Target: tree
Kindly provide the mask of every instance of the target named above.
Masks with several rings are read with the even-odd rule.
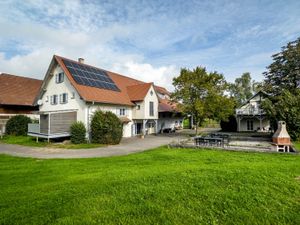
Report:
[[[94,113],[91,123],[91,138],[93,143],[108,144],[119,144],[122,138],[123,130],[122,124],[119,118],[113,113],[108,111],[109,112],[103,112],[99,110]]]
[[[265,80],[264,89],[269,95],[268,99],[262,105],[262,106],[271,120],[275,123],[280,120],[284,120],[287,125],[287,129],[291,136],[293,140],[299,139],[300,135],[300,92],[299,88],[300,82],[300,37],[295,41],[289,42],[286,46],[282,47],[282,51],[272,56],[273,62],[267,67],[267,71],[264,72]]]
[[[249,72],[245,72],[247,73],[243,73],[241,77],[237,78],[236,78],[234,83],[229,84],[229,88],[231,96],[234,97],[237,103],[237,105],[240,105],[246,102],[252,95],[260,90],[262,85],[261,82],[258,82],[254,80],[253,81]]]
[[[222,74],[219,74],[216,72],[207,73],[206,69],[202,67],[197,67],[192,70],[182,68],[178,77],[173,78],[173,83],[175,90],[172,96],[172,100],[180,103],[179,106],[184,113],[188,115],[192,115],[194,119],[196,126],[196,135],[197,133],[197,127],[203,123],[204,119],[209,118],[207,119],[226,120],[233,112],[233,108],[234,104],[233,100],[224,94],[227,88],[227,84]]]

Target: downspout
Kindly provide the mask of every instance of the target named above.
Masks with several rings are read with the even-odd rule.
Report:
[[[87,111],[87,126],[88,130],[87,128],[88,132],[88,138],[89,144],[91,142],[90,127],[89,121],[90,109],[91,105],[89,105]],[[92,105],[94,105],[94,101],[93,100]]]

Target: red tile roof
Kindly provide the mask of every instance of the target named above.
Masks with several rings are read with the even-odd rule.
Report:
[[[138,101],[142,101],[145,97],[153,83],[143,83],[141,84],[134,85],[130,86],[127,86],[127,92],[129,97],[132,102]]]
[[[68,60],[74,63],[79,63],[76,61],[72,60],[59,56],[53,56],[64,71],[71,83],[85,101],[105,103],[113,104],[128,105],[134,105],[134,101],[142,101],[148,92],[149,88],[153,85],[155,90],[156,91],[163,94],[170,95],[170,93],[163,87],[158,86],[154,86],[153,83],[148,83],[128,77],[112,72],[105,70],[110,77],[114,82],[120,90],[120,92],[82,85],[76,83],[72,76],[69,72],[64,64],[63,60]],[[159,108],[164,111],[174,111],[174,104],[169,103],[167,100],[161,99],[161,103],[159,104]],[[95,67],[85,64],[86,66]]]
[[[0,75],[0,104],[5,105],[13,105],[32,106],[34,105],[34,101],[38,93],[42,83],[42,81],[40,80],[24,77],[3,73],[1,74]]]
[[[168,99],[161,99],[160,97],[159,101],[159,105],[158,110],[160,112],[180,112],[180,111],[177,106],[177,104],[172,102]]]

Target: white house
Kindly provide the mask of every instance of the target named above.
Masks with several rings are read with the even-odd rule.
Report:
[[[267,95],[264,91],[259,91],[254,95],[245,103],[239,108],[237,109],[236,110],[237,127],[237,131],[262,131],[260,132],[266,131],[264,132],[269,131],[270,127],[270,122],[267,118],[265,113],[261,106],[262,100],[263,102]]]
[[[40,120],[40,124],[30,124],[28,134],[32,136],[51,138],[64,137],[69,136],[69,129],[71,124],[76,121],[81,121],[85,124],[89,135],[90,122],[94,112],[98,110],[113,112],[119,117],[123,124],[123,137],[129,137],[141,134],[150,134],[159,132],[159,106],[163,104],[169,104],[164,100],[162,104],[162,98],[158,97],[168,93],[164,88],[156,86],[152,83],[147,83],[118,74],[85,64],[83,58],[76,61],[54,55],[49,67],[36,100],[39,106]],[[172,111],[176,112],[176,107],[171,106]]]

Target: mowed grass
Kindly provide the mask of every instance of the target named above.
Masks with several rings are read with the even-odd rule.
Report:
[[[11,144],[15,144],[24,146],[37,147],[59,148],[70,149],[83,149],[96,148],[106,146],[102,144],[88,143],[74,144],[67,142],[69,143],[57,142],[58,143],[52,142],[48,143],[46,139],[39,138],[39,142],[36,142],[36,138],[35,137],[27,136],[19,136],[7,135],[0,139],[0,143]]]
[[[236,224],[300,224],[300,155],[216,151],[206,150],[169,149],[161,147],[157,149],[137,154],[119,157],[91,159],[48,160],[24,158],[17,158],[4,155],[0,156],[0,224],[131,224]]]

